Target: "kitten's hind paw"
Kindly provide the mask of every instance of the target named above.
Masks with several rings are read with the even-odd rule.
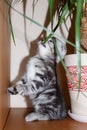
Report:
[[[37,114],[33,112],[33,113],[28,114],[25,118],[25,121],[28,122],[34,121],[38,120],[38,118]]]

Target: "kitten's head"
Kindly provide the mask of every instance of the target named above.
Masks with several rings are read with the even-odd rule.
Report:
[[[38,51],[41,57],[49,57],[50,55],[50,57],[54,56],[54,45],[52,40],[50,40],[52,39],[48,40],[45,44],[44,41],[39,41],[38,44]]]
[[[45,44],[44,41],[39,41],[38,44],[38,51],[41,57],[54,57],[55,55],[55,48],[54,50],[55,46],[54,48],[54,42],[55,42],[58,49],[61,55],[62,60],[66,54],[67,50],[66,47],[66,43],[62,42],[58,39],[54,37],[50,38]],[[56,63],[59,63],[60,62],[60,58],[59,55],[56,55]]]

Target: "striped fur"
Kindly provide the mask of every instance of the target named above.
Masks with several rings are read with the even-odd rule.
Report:
[[[34,112],[28,114],[25,118],[26,121],[43,120],[50,120],[63,119],[67,116],[67,112],[63,96],[62,95],[59,86],[57,78],[56,69],[56,58],[54,46],[53,41],[53,39],[50,39],[45,45],[41,40],[38,44],[38,50],[35,56],[30,59],[27,65],[25,74],[21,79],[20,81],[19,81],[13,86],[7,89],[12,94],[20,94],[24,96],[26,95],[30,97],[31,100],[34,107]]]

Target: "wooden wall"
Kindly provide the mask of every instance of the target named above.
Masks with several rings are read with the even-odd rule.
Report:
[[[4,0],[0,0],[0,130],[2,130],[4,126],[5,121],[9,110],[9,95],[7,93],[7,88],[9,84],[9,79],[10,71],[9,73],[10,69],[9,70],[10,66],[10,36],[8,22],[7,7],[5,3],[4,4]]]

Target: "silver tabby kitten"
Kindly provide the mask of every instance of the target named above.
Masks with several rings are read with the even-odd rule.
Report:
[[[67,116],[67,112],[63,96],[62,95],[59,86],[57,78],[56,69],[56,58],[54,46],[53,42],[54,40],[57,42],[59,50],[61,53],[63,59],[66,52],[66,48],[65,44],[61,43],[60,42],[59,40],[55,38],[51,38],[47,43],[43,44],[43,40],[38,43],[38,49],[36,55],[29,60],[27,65],[25,74],[21,79],[21,80],[17,82],[14,86],[8,88],[9,93],[14,94],[19,94],[24,96],[27,95],[29,96],[31,100],[34,107],[34,112],[28,114],[25,118],[26,121],[45,120],[50,120],[63,119]],[[57,59],[57,63],[58,63],[60,59],[58,56]]]

